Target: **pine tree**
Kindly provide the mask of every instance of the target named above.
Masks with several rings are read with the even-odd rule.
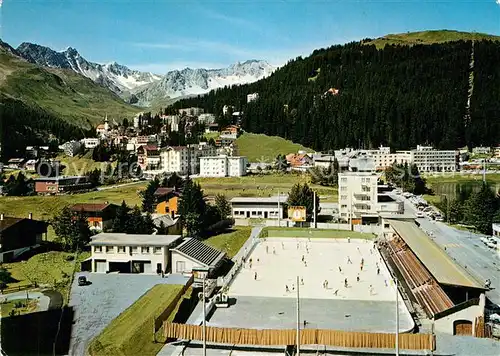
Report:
[[[224,220],[231,216],[231,206],[225,195],[221,194],[217,194],[215,197],[215,205],[216,207],[221,220]]]
[[[81,213],[73,213],[67,205],[57,216],[52,219],[51,224],[53,226],[56,236],[56,242],[60,243],[66,251],[75,251],[84,247],[90,241],[91,232],[86,217]]]
[[[304,184],[296,183],[291,189],[287,201],[287,205],[291,207],[294,206],[303,206],[306,208],[306,212],[308,220],[311,219],[314,212],[314,192],[306,183]],[[319,198],[316,194],[316,212],[319,213]]]
[[[194,182],[190,179],[187,179],[184,185],[183,193],[179,201],[179,212],[183,226],[186,228],[188,235],[199,236],[200,232],[202,231],[204,222],[203,220],[206,210],[206,203],[200,185]]]
[[[472,194],[465,204],[464,209],[464,219],[466,223],[474,226],[480,232],[486,234],[491,235],[493,218],[498,208],[498,202],[492,190],[487,184],[483,184],[480,190]]]
[[[151,213],[153,212],[155,203],[156,203],[154,194],[156,190],[160,187],[160,183],[158,179],[156,177],[154,180],[150,181],[148,185],[145,190],[141,192],[142,200],[142,208],[144,212],[147,212]]]
[[[128,221],[129,217],[130,208],[126,205],[125,201],[123,200],[121,205],[120,206],[117,210],[116,215],[113,221],[112,227],[112,231],[116,233],[122,233],[126,231]]]

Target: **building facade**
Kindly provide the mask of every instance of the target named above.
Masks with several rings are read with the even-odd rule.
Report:
[[[39,194],[60,194],[69,192],[74,191],[80,191],[90,189],[92,186],[88,180],[88,176],[61,176],[57,177],[51,177],[35,178],[35,192]]]
[[[160,165],[160,151],[157,146],[153,145],[146,145],[144,146],[140,146],[137,150],[137,161],[142,170],[154,170],[159,169]]]
[[[108,228],[111,228],[112,224],[117,212],[118,206],[114,204],[104,203],[79,203],[71,206],[70,210],[75,213],[83,214],[86,218],[88,222],[89,226],[92,230],[101,231]]]
[[[377,215],[377,188],[378,176],[375,172],[374,160],[368,158],[352,159],[350,165],[350,171],[343,172],[338,174],[339,190],[338,189],[339,201],[339,211],[341,220],[348,221],[354,224],[360,224],[363,215]]]
[[[410,151],[410,159],[411,163],[416,165],[420,173],[429,172],[452,172],[457,170],[458,160],[458,155],[456,150],[436,150],[429,146],[422,146],[418,145],[416,149]]]
[[[189,108],[179,109],[179,114],[181,115],[194,116],[198,116],[204,113],[204,109],[202,108],[196,107],[193,107]]]
[[[101,273],[113,272],[130,273],[155,274],[166,273],[170,273],[170,248],[174,243],[182,237],[179,235],[140,235],[117,233],[101,233],[93,236],[90,243],[92,256],[91,257],[91,268],[92,272]]]
[[[247,174],[247,165],[248,161],[246,157],[242,156],[234,156],[220,155],[218,156],[214,156],[200,157],[200,176],[205,177],[238,177],[243,176]]]
[[[100,142],[101,141],[97,138],[85,138],[80,141],[83,145],[85,149],[92,149],[98,146]]]
[[[249,103],[255,101],[259,98],[259,93],[252,93],[247,95],[247,103]]]
[[[493,223],[492,226],[492,231],[493,231],[492,235],[498,237],[500,237],[500,223]]]
[[[236,197],[231,199],[232,218],[239,219],[257,218],[264,219],[284,219],[284,209],[283,205],[286,203],[288,196],[280,195],[282,196],[276,196],[263,198],[253,197]]]
[[[165,172],[173,173],[175,172],[184,175],[189,173],[192,174],[198,174],[200,169],[200,157],[211,156],[216,155],[216,148],[207,144],[192,144],[194,145],[182,146],[170,146],[162,149],[160,153],[161,165],[161,169]]]

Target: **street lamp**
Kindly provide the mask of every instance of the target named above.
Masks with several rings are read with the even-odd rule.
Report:
[[[207,267],[196,267],[192,269],[194,273],[203,273],[203,282],[202,291],[203,321],[202,325],[203,331],[202,330],[203,338],[203,356],[206,356],[206,305],[205,300],[206,302],[205,288],[206,282],[206,278],[209,272],[209,268]]]

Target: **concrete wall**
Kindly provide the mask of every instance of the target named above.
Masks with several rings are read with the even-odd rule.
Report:
[[[172,265],[172,273],[177,273],[179,274],[187,272],[191,273],[194,267],[204,267],[203,265],[192,260],[180,254],[175,251],[172,251],[171,255]],[[181,271],[180,266],[178,266],[178,262],[184,262],[184,269],[182,270]]]
[[[137,250],[135,250],[130,246],[125,246],[125,252],[118,252],[118,246],[108,246],[112,248],[106,253],[106,246],[101,246],[103,251],[99,252],[94,248],[98,246],[92,246],[92,266],[95,266],[94,260],[106,260],[106,270],[109,271],[109,263],[112,262],[139,261],[151,262],[151,271],[145,271],[144,274],[156,274],[156,268],[158,263],[162,263],[162,269],[164,272],[168,264],[168,247],[164,246],[161,246],[161,252],[155,252],[154,246],[149,246],[149,253],[143,253],[140,246],[137,246]],[[93,268],[93,272],[95,272],[95,268]]]
[[[476,322],[476,318],[480,316],[484,316],[485,302],[485,297],[484,293],[480,295],[480,300],[478,305],[473,305],[437,320],[435,320],[434,325],[436,331],[452,335],[454,334],[454,321],[464,320],[472,322],[472,335],[475,335],[476,332],[475,327]]]

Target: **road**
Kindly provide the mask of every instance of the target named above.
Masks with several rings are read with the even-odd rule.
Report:
[[[449,256],[453,258],[457,263],[467,269],[481,281],[491,279],[491,290],[485,294],[495,304],[500,305],[500,255],[496,252],[484,245],[480,240],[483,235],[457,229],[449,226],[442,222],[437,222],[427,217],[417,219],[421,227],[424,231],[431,232],[435,242],[443,248]],[[409,200],[400,196],[398,197],[404,199],[405,208],[405,212],[415,213],[417,210]]]
[[[134,185],[146,182],[148,181],[135,181],[133,182],[125,183],[113,185],[107,186],[98,187],[97,190],[98,191],[108,190],[111,189],[123,187],[127,186]]]

